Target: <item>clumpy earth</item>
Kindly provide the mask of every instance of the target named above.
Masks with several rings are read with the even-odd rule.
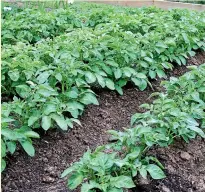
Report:
[[[158,79],[151,82],[154,90],[148,88],[143,92],[139,90],[131,85],[125,87],[123,97],[113,91],[103,90],[96,90],[99,97],[99,106],[89,105],[80,119],[82,126],[77,125],[72,129],[66,132],[54,129],[46,132],[41,132],[41,139],[35,140],[34,143],[36,153],[34,157],[30,157],[20,148],[16,151],[14,155],[7,158],[7,167],[2,176],[2,192],[71,192],[66,187],[66,181],[59,177],[62,172],[71,164],[77,161],[88,148],[94,149],[98,146],[108,142],[110,136],[105,132],[111,129],[120,130],[129,126],[130,118],[135,112],[144,112],[139,106],[144,103],[152,101],[148,98],[151,93],[164,90],[160,86],[161,80]],[[157,157],[165,166],[166,178],[162,180],[144,180],[141,178],[137,179],[138,184],[137,188],[130,190],[134,192],[205,192],[205,139],[198,138],[187,144],[180,140],[176,141],[173,145],[167,148],[160,148],[152,149],[149,153]],[[196,56],[188,59],[188,65],[199,65],[205,62],[205,52],[199,52]],[[167,80],[171,76],[180,76],[189,70],[184,66],[176,66],[173,71],[167,73],[168,75]],[[74,190],[78,192],[80,190]]]

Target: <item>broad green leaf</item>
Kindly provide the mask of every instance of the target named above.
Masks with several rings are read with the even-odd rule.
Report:
[[[61,178],[62,178],[68,175],[76,169],[75,166],[72,166],[63,171],[62,175],[61,173]]]
[[[62,77],[61,73],[57,73],[55,76],[55,77],[60,83],[62,81]]]
[[[25,85],[20,85],[16,86],[16,92],[23,98],[25,98],[29,96],[30,94],[31,88],[29,86]]]
[[[115,86],[114,82],[110,79],[106,78],[105,82],[107,87],[112,90],[115,90]]]
[[[153,179],[162,179],[166,177],[164,173],[161,168],[156,165],[152,164],[149,164],[146,168],[146,169],[149,173]]]
[[[81,173],[76,172],[70,176],[68,180],[68,187],[72,190],[78,187],[78,184],[79,186],[82,182],[84,177],[83,176]]]
[[[145,74],[141,73],[136,73],[136,77],[142,79],[146,79],[147,78]]]
[[[19,71],[17,70],[19,69],[14,69],[13,71],[9,71],[8,74],[12,81],[17,81],[19,79],[20,75]]]
[[[149,75],[152,79],[156,78],[156,72],[152,70],[149,70]]]
[[[51,126],[51,117],[49,116],[43,116],[42,118],[41,125],[44,130],[48,130]]]
[[[50,113],[58,111],[57,110],[57,106],[53,104],[47,104],[44,109],[43,111],[45,115],[49,115]]]
[[[164,71],[159,69],[156,70],[158,71],[156,71],[159,78],[166,77],[166,75]]]
[[[145,57],[144,60],[149,62],[152,63],[153,61],[153,59],[149,57]]]
[[[67,130],[67,123],[63,116],[58,115],[56,114],[52,114],[51,117],[54,121],[55,119],[55,121],[59,127],[63,130]]]
[[[116,187],[117,188],[131,188],[135,187],[135,185],[131,177],[125,176],[119,176],[117,177],[112,177],[111,179],[112,185]]]
[[[28,120],[28,126],[32,126],[39,118],[39,116],[30,116]]]
[[[156,45],[157,47],[166,48],[167,48],[167,45],[162,42],[158,42]]]
[[[97,183],[96,182],[91,180],[89,183],[83,183],[81,188],[81,192],[90,192],[93,190],[90,190],[95,188],[96,189],[101,189],[101,185]]]
[[[28,155],[33,157],[35,153],[34,147],[33,146],[31,142],[27,141],[20,141],[20,145],[21,144],[23,148],[26,152]]]
[[[111,187],[113,188],[109,188],[107,192],[123,192],[123,189],[121,188]]]
[[[76,99],[78,97],[78,93],[76,91],[72,90],[68,92],[67,91],[65,95],[70,98]]]
[[[107,64],[114,67],[118,67],[118,65],[115,61],[111,60],[107,60],[109,61],[106,61],[106,65]]]
[[[97,80],[99,84],[103,89],[105,86],[105,81],[103,77],[101,75],[97,74],[96,75]]]
[[[147,82],[143,79],[142,78],[139,86],[139,89],[142,91],[146,89],[147,86]]]
[[[116,68],[118,69],[115,69],[114,74],[115,78],[118,79],[122,76],[122,72],[120,68]]]
[[[99,105],[99,103],[95,95],[91,93],[87,93],[80,99],[80,103],[81,102],[86,105],[92,104],[97,105]]]
[[[33,131],[28,131],[24,133],[25,136],[31,138],[40,138],[39,134]]]
[[[41,73],[40,74],[37,78],[39,84],[42,84],[46,82],[46,80],[47,82],[50,75],[50,72],[49,71],[45,71]]]
[[[15,152],[16,148],[16,143],[14,141],[10,141],[8,142],[7,143],[7,147],[9,152],[12,154]]]
[[[117,85],[115,85],[115,90],[121,95],[123,95],[123,91],[121,87]]]
[[[189,43],[190,42],[186,33],[182,33],[183,38],[186,43]]]
[[[141,175],[145,180],[147,177],[147,170],[145,168],[147,167],[143,166],[139,169],[140,176]]]
[[[205,138],[205,133],[202,131],[203,130],[195,126],[188,126],[188,128],[194,131],[200,135],[201,137]]]
[[[85,74],[85,78],[88,83],[94,83],[96,81],[96,77],[95,74],[89,71],[86,71]]]

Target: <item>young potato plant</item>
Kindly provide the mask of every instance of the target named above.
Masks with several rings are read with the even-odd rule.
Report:
[[[205,128],[204,123],[205,118],[204,114],[205,104],[205,63],[199,67],[188,67],[194,69],[179,78],[171,78],[170,81],[162,82],[166,90],[165,93],[156,93],[151,96],[157,96],[157,97],[152,104],[144,104],[141,106],[149,110],[144,113],[138,113],[132,116],[131,121],[131,127],[122,132],[111,130],[109,132],[112,136],[113,143],[98,147],[93,153],[89,150],[85,153],[81,159],[63,172],[61,176],[62,177],[68,176],[68,186],[70,189],[74,189],[81,185],[81,192],[98,191],[108,192],[117,191],[122,192],[126,189],[135,187],[135,183],[133,179],[138,175],[147,178],[148,172],[153,179],[161,179],[165,177],[163,170],[163,166],[155,157],[147,156],[147,152],[151,147],[156,146],[164,147],[169,145],[173,142],[175,137],[181,137],[187,142],[191,139],[195,138],[197,134],[204,138],[205,138],[205,132],[201,129]]]
[[[97,95],[91,90],[94,88],[106,88],[112,90],[116,90],[119,94],[123,94],[123,88],[129,80],[132,82],[142,91],[150,84],[149,79],[166,77],[165,70],[174,68],[170,62],[177,62],[179,65],[186,64],[186,57],[195,55],[195,49],[205,49],[204,38],[205,34],[204,13],[175,10],[169,11],[153,8],[136,9],[111,7],[107,10],[107,6],[99,5],[86,5],[85,7],[77,5],[70,8],[53,10],[47,13],[38,11],[34,9],[29,9],[11,12],[6,14],[4,18],[6,27],[5,30],[12,28],[8,33],[4,31],[2,34],[4,41],[2,48],[2,93],[10,98],[15,98],[6,104],[11,108],[8,118],[12,117],[18,125],[17,130],[21,127],[28,127],[32,130],[37,128],[41,128],[47,131],[48,129],[58,127],[63,130],[73,127],[73,123],[79,123],[78,118],[83,112],[86,106],[90,104],[98,105]],[[21,23],[25,19],[25,26],[20,24],[17,26],[11,21],[12,15],[16,15],[16,20]],[[185,119],[187,117],[184,113],[175,118]],[[185,132],[180,132],[185,137],[192,137]],[[7,36],[9,33],[18,39],[13,39]],[[36,24],[28,26],[31,21]],[[5,129],[12,129],[8,125]],[[165,96],[160,96],[162,101]],[[130,21],[127,26],[126,20]],[[27,42],[36,43],[32,45]],[[95,14],[90,9],[94,9]],[[46,39],[41,38],[51,37]],[[20,26],[24,27],[19,29]]]

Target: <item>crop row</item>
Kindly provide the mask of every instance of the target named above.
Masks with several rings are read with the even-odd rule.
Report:
[[[104,23],[109,23],[118,24],[124,28],[125,30],[144,34],[151,30],[155,30],[156,27],[161,26],[158,31],[159,32],[165,30],[171,34],[175,32],[175,30],[182,30],[194,33],[198,33],[199,27],[194,27],[201,24],[201,31],[205,30],[202,24],[204,21],[204,12],[200,13],[194,12],[195,11],[179,10],[163,11],[154,7],[138,9],[132,8],[122,8],[103,5],[81,3],[69,6],[65,9],[32,9],[15,9],[11,11],[3,11],[2,28],[2,44],[14,44],[19,41],[24,42],[35,43],[44,38],[52,38],[61,34],[71,31],[75,28],[89,27],[94,28],[99,24]],[[166,22],[175,21],[174,25],[172,24],[172,30],[168,31],[171,27]]]
[[[24,42],[35,43],[45,38],[52,38],[63,33],[70,31],[74,28],[93,27],[96,25],[95,20],[90,19],[89,16],[92,13],[88,10],[93,9],[92,16],[95,11],[102,16],[104,16],[102,7],[94,4],[88,4],[79,4],[57,9],[51,9],[44,7],[40,9],[39,7],[28,8],[14,7],[10,11],[6,10],[2,10],[3,14],[2,15],[2,22],[1,20],[2,27],[2,31],[1,35],[2,39],[2,44],[14,44],[18,42]],[[105,6],[108,8],[107,13],[112,12],[116,9]]]
[[[74,29],[69,33],[58,36],[53,39],[43,39],[34,45],[27,44],[19,42],[15,45],[4,44],[2,50],[2,95],[14,100],[2,103],[2,130],[3,140],[7,146],[7,151],[13,154],[16,148],[16,143],[20,143],[24,149],[30,156],[34,156],[34,149],[32,145],[32,138],[39,138],[37,132],[37,128],[42,128],[46,130],[57,126],[63,130],[73,127],[73,123],[80,123],[77,117],[83,113],[85,106],[92,104],[99,104],[96,95],[90,88],[97,87],[107,88],[111,90],[115,90],[122,94],[122,88],[128,81],[132,81],[141,91],[146,88],[150,78],[165,77],[165,70],[173,67],[170,62],[186,65],[186,58],[195,54],[194,49],[205,48],[204,38],[205,36],[204,14],[200,13],[176,10],[170,11],[164,11],[154,8],[145,8],[134,12],[134,9],[125,9],[124,12],[114,13],[108,16],[111,20],[107,23],[104,16],[100,21],[101,13],[95,15],[96,21],[100,20],[98,25],[93,28],[83,27],[85,28]],[[127,18],[130,22],[128,26],[124,19],[126,12],[128,12]],[[189,29],[184,23],[189,24]],[[150,27],[152,22],[154,26]],[[159,21],[155,20],[159,17]]]
[[[191,139],[195,138],[197,134],[204,138],[205,138],[205,134],[203,130],[205,127],[205,70],[205,63],[199,67],[194,66],[190,67],[192,71],[187,73],[179,78],[170,78],[170,81],[166,81],[162,83],[165,89],[165,93],[155,93],[151,95],[157,97],[152,104],[144,104],[140,106],[148,110],[146,112],[134,114],[131,119],[131,126],[123,131],[110,130],[112,143],[103,146],[99,146],[93,153],[90,149],[85,153],[81,159],[63,172],[61,177],[69,176],[68,181],[68,186],[70,189],[74,189],[82,183],[81,191],[84,192],[92,191],[115,192],[122,192],[126,189],[135,187],[135,184],[132,179],[140,175],[146,179],[148,174],[154,179],[161,179],[165,177],[163,170],[163,166],[155,157],[147,155],[147,151],[154,146],[165,147],[173,143],[175,137],[182,138],[187,142]]]

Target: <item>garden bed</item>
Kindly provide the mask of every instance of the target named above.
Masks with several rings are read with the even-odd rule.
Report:
[[[41,139],[34,142],[36,150],[36,155],[32,158],[28,156],[23,150],[18,149],[13,156],[8,156],[8,161],[7,169],[3,174],[2,183],[3,191],[7,192],[11,191],[34,192],[47,192],[56,191],[60,192],[67,191],[64,180],[59,178],[63,170],[71,164],[79,159],[88,148],[94,149],[98,146],[108,142],[109,138],[106,131],[112,129],[119,130],[128,125],[132,114],[136,112],[143,112],[139,105],[146,102],[152,102],[148,98],[151,93],[162,90],[159,85],[160,80],[152,82],[154,91],[148,88],[144,91],[139,91],[134,87],[128,85],[125,89],[123,97],[115,92],[105,91],[98,91],[100,106],[88,106],[84,114],[81,118],[82,127],[76,126],[68,132],[63,132],[50,130],[43,135]],[[132,191],[162,191],[166,192],[173,191],[195,191],[200,192],[204,191],[205,179],[204,181],[205,169],[204,164],[205,151],[203,146],[205,141],[202,139],[197,139],[187,144],[179,141],[169,148],[160,149],[153,149],[150,153],[155,154],[166,167],[167,178],[159,181],[139,180],[139,188]],[[194,57],[188,60],[188,65],[197,65],[205,63],[205,52],[200,52]],[[188,70],[184,66],[174,68],[172,72],[168,73],[168,76],[180,76]]]

